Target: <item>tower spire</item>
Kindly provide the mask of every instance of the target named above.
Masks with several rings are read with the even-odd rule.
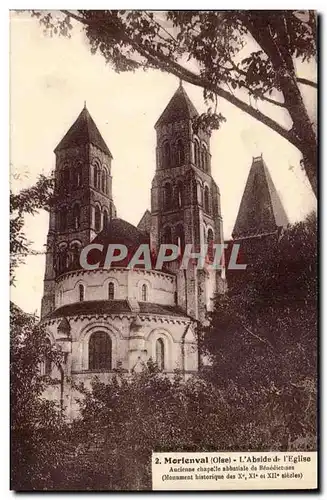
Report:
[[[159,127],[161,125],[178,121],[185,120],[190,120],[199,115],[196,109],[187,94],[183,87],[183,80],[179,78],[179,86],[172,97],[165,109],[156,123],[155,128]]]
[[[112,156],[95,123],[91,116],[86,108],[86,101],[84,101],[84,107],[81,113],[60,142],[55,149],[56,153],[61,150],[79,146],[84,146],[87,144],[92,144],[108,155],[112,158]]]
[[[288,223],[288,219],[280,198],[261,153],[260,156],[253,157],[252,163],[240,205],[237,217],[232,234],[232,238],[248,237],[265,234],[272,233],[280,227],[286,227]]]

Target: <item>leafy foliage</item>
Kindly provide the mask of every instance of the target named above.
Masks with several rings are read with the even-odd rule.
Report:
[[[11,481],[13,489],[33,489],[34,484],[48,486],[51,470],[49,464],[54,458],[58,459],[59,445],[65,425],[57,404],[41,397],[50,379],[41,375],[40,367],[46,358],[57,365],[62,360],[60,351],[51,348],[44,330],[35,316],[27,314],[11,303],[10,340],[10,385],[11,407],[11,451],[12,473]],[[52,443],[51,454],[51,461],[49,455],[48,439]]]
[[[313,442],[316,432],[317,334],[317,238],[316,216],[312,213],[305,222],[301,222],[289,227],[273,245],[271,240],[266,241],[260,252],[255,252],[248,268],[238,275],[236,279],[230,279],[231,286],[227,294],[218,298],[209,327],[203,330],[203,344],[211,358],[213,365],[206,371],[210,381],[214,378],[219,386],[225,387],[226,383],[232,382],[252,394],[269,392],[276,405],[276,411],[287,411],[283,425],[287,427],[288,441],[307,438]]]
[[[262,242],[252,241],[252,254],[247,248],[248,260],[247,269],[238,273],[236,277],[233,276],[234,271],[229,271],[228,281],[229,285],[228,293],[217,298],[216,306],[211,318],[210,328],[204,331],[207,347],[211,353],[218,352],[221,346],[233,331],[243,331],[247,329],[263,338],[262,345],[274,347],[278,333],[298,336],[299,332],[309,330],[310,335],[307,341],[312,342],[316,330],[310,331],[308,324],[315,320],[317,304],[317,224],[315,214],[311,214],[306,221],[294,224],[286,230],[276,239],[265,238]],[[251,334],[244,332],[247,337]]]
[[[49,210],[53,194],[54,182],[53,178],[40,175],[36,184],[17,193],[10,191],[10,283],[14,285],[15,275],[15,271],[18,265],[22,263],[27,255],[31,252],[30,248],[31,242],[27,240],[24,230],[24,215],[29,214],[34,215],[40,209],[44,209]]]
[[[150,363],[141,374],[133,374],[128,378],[118,375],[107,384],[97,381],[93,383],[91,390],[83,390],[84,397],[81,401],[81,416],[72,425],[69,435],[66,431],[66,446],[55,463],[47,464],[55,479],[47,483],[47,489],[68,490],[122,491],[127,490],[137,491],[151,489],[151,451],[263,451],[315,449],[314,425],[312,421],[312,409],[305,398],[308,393],[314,394],[314,386],[296,388],[291,386],[280,388],[273,384],[250,389],[226,379],[224,384],[219,384],[204,377],[194,377],[183,383],[177,372],[173,380],[158,372],[155,366]],[[294,421],[294,411],[304,414],[303,427],[299,429]]]
[[[217,110],[217,96],[226,100],[281,135],[302,152],[305,169],[313,189],[316,193],[316,174],[317,146],[315,130],[308,116],[299,85],[308,85],[316,89],[316,83],[297,75],[297,63],[314,59],[317,52],[316,41],[317,33],[315,12],[294,10],[272,11],[235,10],[231,11],[171,11],[163,12],[112,10],[91,10],[65,11],[60,14],[34,11],[33,15],[38,17],[48,33],[68,36],[73,28],[72,21],[78,21],[84,28],[92,53],[100,53],[118,72],[135,70],[139,68],[153,68],[168,72],[194,85],[203,87],[205,99],[211,100],[215,105],[215,111],[209,113],[203,124],[217,129],[222,120]],[[258,108],[258,101],[269,103],[273,107],[281,108],[288,112],[292,122],[289,130]]]

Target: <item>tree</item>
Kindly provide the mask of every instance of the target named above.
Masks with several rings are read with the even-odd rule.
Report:
[[[52,347],[45,331],[36,316],[25,313],[11,302],[10,311],[10,385],[11,407],[11,487],[16,490],[46,489],[51,486],[53,475],[64,454],[65,442],[69,429],[57,404],[48,400],[43,397],[44,390],[49,383],[54,383],[49,377],[42,375],[40,368],[46,362],[59,365],[62,361],[62,353],[57,349]],[[16,267],[31,253],[35,253],[30,249],[31,242],[26,239],[24,231],[24,217],[27,213],[33,215],[40,209],[49,209],[53,195],[53,178],[41,175],[34,185],[16,193],[10,192],[10,283],[14,283]],[[51,445],[51,456],[48,452]]]
[[[34,215],[39,209],[48,209],[50,205],[53,194],[54,183],[53,178],[40,175],[35,185],[22,190],[18,193],[10,192],[10,284],[14,284],[15,278],[15,271],[18,265],[23,262],[27,255],[34,252],[30,248],[31,242],[27,240],[24,230],[24,214],[30,214]]]
[[[36,317],[25,313],[15,305],[11,303],[10,330],[10,382],[11,416],[11,487],[16,490],[26,490],[46,488],[51,486],[53,472],[60,462],[63,451],[67,428],[57,403],[49,401],[43,397],[43,393],[50,380],[48,376],[43,376],[39,367],[46,361],[59,365],[62,361],[62,355],[60,351],[51,347],[44,329]],[[51,454],[48,453],[51,446]]]
[[[96,11],[88,10],[71,11],[63,10],[60,17],[53,13],[33,12],[50,32],[67,36],[72,28],[71,19],[83,25],[93,53],[98,52],[118,71],[133,71],[138,68],[155,68],[172,74],[194,85],[203,87],[205,100],[215,102],[215,111],[202,116],[202,126],[218,128],[224,118],[217,110],[217,97],[221,97],[273,130],[300,150],[303,156],[302,163],[313,190],[317,194],[317,140],[314,126],[311,122],[303,100],[301,89],[305,86],[316,88],[316,83],[297,74],[298,62],[307,62],[316,57],[316,15],[314,11],[241,11],[174,11],[162,12],[111,10]],[[269,103],[271,107],[284,110],[290,117],[292,125],[289,129],[258,108],[258,102]]]
[[[81,419],[75,422],[76,435],[83,436],[76,448],[75,459],[71,462],[69,476],[74,479],[70,484],[70,489],[123,490],[151,490],[151,459],[152,451],[180,452],[229,450],[238,449],[248,445],[238,441],[239,414],[235,411],[235,418],[230,420],[231,410],[228,399],[219,389],[210,382],[194,377],[185,383],[177,372],[173,380],[158,370],[157,366],[150,361],[141,373],[119,374],[107,383],[94,380],[91,389],[79,388],[84,396],[81,400]]]
[[[285,417],[282,424],[285,428],[285,436],[289,442],[307,442],[314,447],[316,435],[317,373],[317,235],[316,218],[312,213],[305,222],[297,223],[290,227],[274,242],[270,239],[266,241],[260,252],[255,252],[247,269],[238,275],[234,281],[230,280],[231,285],[227,294],[218,298],[209,326],[203,330],[203,345],[211,357],[212,365],[207,374],[210,380],[214,380],[221,386],[231,383],[241,388],[259,404],[268,399],[276,406],[275,411],[283,411]]]
[[[289,385],[272,384],[250,387],[229,378],[227,374],[220,373],[222,377],[218,384],[216,367],[208,368],[209,372],[185,381],[177,372],[173,380],[163,373],[150,361],[141,373],[118,373],[107,384],[95,379],[90,388],[78,386],[83,396],[80,401],[81,415],[73,424],[72,438],[75,442],[74,453],[60,460],[64,467],[54,488],[78,490],[151,490],[151,452],[262,451],[311,450],[315,449],[315,423],[312,419],[315,403],[314,397],[308,402],[308,394],[314,395],[314,389],[311,385],[296,387]]]

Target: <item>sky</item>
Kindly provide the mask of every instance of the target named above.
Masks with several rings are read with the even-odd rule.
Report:
[[[180,83],[176,77],[153,70],[116,74],[100,55],[92,55],[81,30],[75,27],[71,39],[46,36],[37,21],[26,13],[12,13],[10,31],[10,152],[12,188],[16,190],[32,185],[40,173],[49,174],[55,167],[54,149],[81,111],[85,101],[89,110],[112,154],[113,195],[118,217],[137,225],[145,210],[150,207],[150,189],[155,170],[155,155],[156,139],[154,125]],[[225,239],[230,238],[253,157],[262,154],[290,221],[295,222],[301,220],[316,207],[316,201],[305,175],[299,165],[301,156],[298,150],[270,129],[223,100],[218,99],[218,110],[228,119],[218,131],[214,131],[211,138],[212,174],[220,189]],[[43,289],[45,255],[28,257],[16,272],[16,286],[12,288],[11,299],[25,311],[39,313]],[[48,226],[48,214],[42,211],[36,216],[27,216],[25,230],[34,250],[44,251]],[[206,110],[202,89],[185,83],[184,87],[200,114]],[[316,115],[316,91],[307,87],[303,96],[312,120]],[[282,110],[272,110],[270,105],[259,104],[259,110],[268,113],[285,126],[289,126],[289,120]],[[315,67],[307,65],[298,69],[302,76],[315,80]]]

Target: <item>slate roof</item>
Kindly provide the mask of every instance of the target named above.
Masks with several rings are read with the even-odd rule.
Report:
[[[253,158],[253,159],[236,220],[232,234],[232,238],[248,237],[273,232],[280,227],[286,227],[288,224],[288,218],[267,167],[262,156]]]
[[[99,301],[96,300],[92,301],[86,301],[74,303],[62,306],[51,313],[45,319],[53,319],[62,317],[94,314],[116,314],[129,313],[133,312],[127,300],[105,300]],[[140,310],[139,314],[143,314],[166,315],[178,317],[188,317],[182,309],[177,306],[165,306],[148,302],[139,302]]]
[[[160,125],[164,125],[172,122],[179,121],[186,119],[191,119],[199,115],[195,107],[188,96],[181,83],[179,87],[176,91],[166,107],[158,120],[155,125],[155,129]]]
[[[136,244],[138,245],[142,243],[149,243],[149,236],[145,233],[133,225],[126,221],[120,218],[114,218],[109,222],[108,226],[101,231],[92,241],[94,243],[119,243],[128,245],[128,243]]]
[[[110,221],[107,227],[95,236],[91,243],[103,245],[103,251],[100,253],[98,249],[91,250],[88,254],[87,260],[89,264],[95,264],[99,262],[99,267],[104,267],[107,250],[109,245],[118,244],[126,246],[128,251],[126,258],[118,261],[114,261],[111,263],[111,267],[126,267],[134,254],[141,244],[147,244],[150,248],[150,239],[149,235],[140,230],[125,220],[119,218],[115,218]],[[140,265],[135,267],[145,267]]]
[[[151,214],[149,210],[147,209],[144,213],[142,217],[137,226],[137,228],[149,234],[151,229]]]
[[[184,311],[180,307],[176,306],[170,306],[147,302],[139,302],[140,312],[140,314],[145,314],[166,315],[183,317],[187,317],[187,316]]]
[[[92,144],[108,155],[112,158],[111,152],[102,137],[94,121],[86,107],[84,107],[81,113],[60,142],[55,149],[55,153],[61,150],[84,145],[88,144]]]

